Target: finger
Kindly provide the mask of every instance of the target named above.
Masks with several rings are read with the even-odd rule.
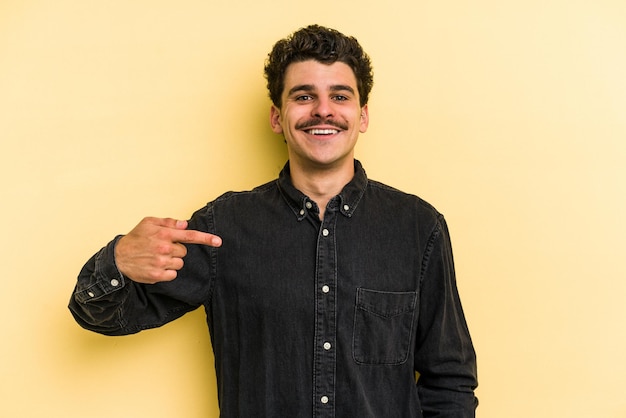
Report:
[[[175,279],[177,276],[177,271],[183,268],[184,264],[184,260],[179,257],[174,257],[164,256],[157,259],[151,269],[146,270],[146,281],[149,283],[155,283],[163,281],[169,281]]]
[[[171,248],[171,249],[169,253],[172,257],[179,258],[184,258],[187,254],[187,250],[186,246],[180,243],[174,243]]]
[[[153,284],[161,282],[166,282],[171,281],[177,278],[178,272],[176,269],[169,269],[165,270],[160,270],[151,275],[145,280],[140,282],[146,283]]]
[[[182,258],[174,257],[170,260],[170,264],[169,267],[165,270],[174,270],[176,271],[182,269],[184,265],[184,262]]]
[[[154,225],[168,228],[179,229],[186,229],[188,223],[184,220],[179,220],[172,218],[145,217],[144,222]]]
[[[206,245],[214,247],[218,247],[222,245],[222,239],[216,235],[195,230],[180,230],[172,233],[172,237],[174,242],[190,244],[197,244]]]

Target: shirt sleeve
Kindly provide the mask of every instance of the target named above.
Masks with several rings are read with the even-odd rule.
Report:
[[[419,320],[416,341],[415,365],[419,376],[417,384],[424,417],[469,418],[475,417],[475,409],[478,403],[474,393],[477,383],[476,357],[457,290],[452,250],[448,230],[444,218],[440,216],[428,242],[422,267]]]
[[[123,275],[116,267],[114,251],[120,236],[118,236],[88,260],[80,272],[76,285],[69,302],[69,308],[77,323],[86,329],[106,335],[126,335],[161,326],[199,307],[209,299],[214,269],[212,264],[215,260],[214,249],[207,246],[191,244],[186,245],[188,252],[184,260],[184,267],[179,271],[176,280],[154,284],[144,284],[135,282]],[[207,222],[204,218],[205,212],[198,211],[190,221],[190,228],[207,231]]]
[[[119,335],[131,332],[124,332],[125,324],[123,318],[124,305],[127,300],[129,292],[127,284],[130,280],[122,275],[115,264],[114,251],[117,242],[122,236],[118,236],[89,259],[80,271],[75,288],[70,299],[69,306],[70,311],[79,325],[88,330],[108,335]]]

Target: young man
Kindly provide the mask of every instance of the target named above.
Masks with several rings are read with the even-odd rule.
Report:
[[[273,130],[285,137],[289,159],[278,179],[248,192],[228,192],[195,213],[188,222],[170,219],[145,218],[129,234],[115,239],[86,262],[69,305],[79,325],[106,335],[122,335],[160,326],[204,304],[213,343],[221,417],[473,417],[477,402],[473,392],[477,384],[475,355],[458,295],[448,231],[443,216],[423,200],[368,179],[353,151],[359,134],[368,130],[368,98],[373,82],[370,60],[355,39],[323,26],[309,26],[278,42],[270,53],[265,70],[271,99],[270,122]]]

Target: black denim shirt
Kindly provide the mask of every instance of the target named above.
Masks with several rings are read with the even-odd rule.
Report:
[[[81,272],[69,307],[81,326],[106,335],[122,335],[160,326],[204,304],[214,349],[221,417],[473,417],[477,402],[473,392],[477,384],[475,354],[458,295],[449,236],[443,216],[423,200],[367,179],[359,161],[355,161],[355,177],[328,205],[321,222],[317,205],[291,184],[288,163],[278,179],[248,192],[229,192],[193,214],[188,227],[222,236],[222,248],[189,244],[184,267],[173,282],[142,286],[122,276],[115,267],[114,249],[117,238],[90,259]]]

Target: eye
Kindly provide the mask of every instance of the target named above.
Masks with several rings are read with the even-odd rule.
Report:
[[[345,101],[349,100],[347,96],[341,95],[337,95],[332,98],[336,101]]]
[[[308,95],[300,95],[295,98],[296,101],[307,101],[312,100],[312,96]]]

